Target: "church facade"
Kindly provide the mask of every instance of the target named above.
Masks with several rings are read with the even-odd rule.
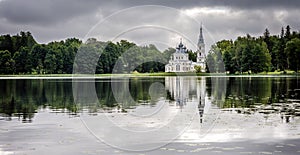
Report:
[[[202,72],[205,72],[205,47],[203,35],[202,30],[202,24],[200,28],[200,33],[197,46],[198,48],[196,52],[197,53],[197,57],[196,62],[191,61],[188,56],[187,49],[182,43],[182,39],[176,49],[175,53],[172,54],[170,58],[169,62],[165,67],[165,72],[194,72],[195,70],[195,66],[200,66]]]

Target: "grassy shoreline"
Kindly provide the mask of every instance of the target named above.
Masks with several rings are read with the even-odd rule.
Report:
[[[26,74],[6,75],[0,75],[0,77],[8,77],[6,78],[13,77],[110,77],[119,76],[140,77],[144,77],[163,76],[227,76],[229,77],[234,76],[238,77],[243,76],[250,76],[248,77],[254,76],[252,77],[259,76],[296,76],[300,75],[299,73],[297,74],[292,72],[288,72],[285,74],[283,74],[279,72],[267,72],[255,74],[246,74],[248,73],[240,74],[235,74],[215,73],[171,73],[159,72],[157,73],[141,73],[121,74],[90,74],[84,75],[64,74]]]

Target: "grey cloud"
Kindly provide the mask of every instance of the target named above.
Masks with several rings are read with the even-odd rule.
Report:
[[[115,4],[118,4],[119,6],[123,6],[127,7],[139,5],[161,5],[173,7],[177,8],[181,8],[202,7],[230,7],[238,9],[249,9],[260,8],[258,9],[265,8],[298,8],[300,5],[300,1],[298,0],[246,0],[115,0]]]
[[[234,39],[239,35],[243,35],[247,33],[254,35],[261,35],[267,26],[272,34],[280,33],[280,27],[290,24],[294,31],[300,29],[300,22],[297,20],[300,6],[300,1],[296,0],[291,0],[287,1],[281,0],[188,0],[185,1],[181,0],[5,0],[0,2],[0,34],[11,33],[16,33],[22,30],[31,31],[39,42],[45,42],[72,37],[76,37],[83,39],[85,35],[98,21],[117,11],[130,7],[142,5],[161,5],[182,10],[205,7],[209,8],[223,7],[230,10],[229,14],[221,15],[213,13],[195,17],[198,21],[202,21],[207,29],[216,40],[225,39]],[[199,26],[186,21],[183,25],[177,24],[184,21],[178,21],[179,16],[169,15],[164,12],[154,11],[150,9],[133,10],[127,17],[120,16],[113,19],[114,23],[107,23],[101,30],[100,39],[104,39],[111,34],[117,33],[116,30],[120,32],[130,28],[132,23],[147,24],[149,20],[153,23],[164,25],[173,25],[188,35],[192,41],[196,41],[199,33]],[[148,38],[157,38],[157,40],[170,40],[170,35],[163,33],[152,33],[152,31],[145,31],[138,33],[134,33],[125,36],[130,40],[136,42],[146,42]],[[214,41],[208,39],[208,34],[205,35],[208,46]],[[171,43],[170,46],[176,45]],[[282,10],[282,15],[279,14]]]
[[[215,0],[189,0],[185,1],[179,0],[114,0],[110,1],[100,0],[25,0],[5,0],[0,2],[0,17],[4,18],[11,22],[18,23],[22,23],[29,24],[27,23],[49,24],[63,21],[78,15],[86,14],[94,12],[98,8],[102,8],[107,15],[119,9],[141,5],[161,5],[178,8],[180,9],[184,8],[201,7],[219,7],[217,6],[229,7],[235,9],[253,9],[270,8],[274,7],[279,8],[298,8],[300,5],[300,0],[291,0],[287,1],[281,0]]]
[[[252,36],[258,36],[264,33],[265,28],[268,28],[272,35],[277,35],[280,33],[281,27],[290,24],[293,30],[297,30],[293,22],[283,22],[276,17],[277,11],[271,10],[238,10],[240,11],[231,12],[227,14],[217,15],[211,16],[207,15],[196,18],[203,21],[208,32],[205,33],[207,38],[209,32],[213,36],[215,41],[226,39],[230,39],[235,40],[239,36],[243,36],[249,34]],[[287,12],[287,14],[283,21],[286,21],[293,18]],[[298,11],[292,12],[297,13]],[[212,44],[213,42],[208,43]],[[298,24],[299,26],[299,21]]]
[[[58,22],[62,22],[71,18],[91,13],[97,9],[101,3],[95,5],[96,1],[70,0],[13,0],[5,0],[0,2],[0,17],[5,19],[13,23],[20,24],[40,24],[44,25],[49,24],[54,24]]]

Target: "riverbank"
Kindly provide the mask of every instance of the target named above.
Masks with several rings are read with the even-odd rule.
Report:
[[[87,74],[83,75],[69,74],[28,74],[8,75],[0,75],[0,77],[8,78],[13,77],[15,78],[20,77],[33,77],[31,78],[38,77],[71,77],[69,78],[76,77],[113,77],[119,77],[117,76],[124,77],[146,77],[157,76],[155,77],[164,76],[215,76],[242,77],[246,77],[251,76],[249,77],[264,76],[268,77],[271,76],[278,76],[282,77],[289,76],[296,76],[300,75],[299,73],[297,74],[293,72],[288,72],[285,74],[284,74],[280,72],[267,72],[255,74],[249,74],[245,73],[241,74],[235,74],[215,73],[196,73],[192,72],[184,73],[171,73],[159,72],[157,73],[141,73],[121,74]]]

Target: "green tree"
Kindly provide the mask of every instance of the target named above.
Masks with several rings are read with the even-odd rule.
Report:
[[[166,64],[170,59],[171,55],[176,52],[176,49],[174,48],[169,47],[169,48],[163,51],[163,59],[167,60],[166,61]]]
[[[29,55],[30,51],[28,47],[22,47],[21,49],[14,54],[13,58],[15,62],[15,69],[17,70],[15,70],[17,74],[22,73],[22,74],[30,72],[31,67]]]
[[[79,39],[73,38],[68,38],[70,39],[66,39],[65,44],[65,51],[61,54],[63,54],[63,69],[64,73],[71,74],[73,71],[73,65],[75,57],[79,47],[83,44],[82,43]]]
[[[266,27],[266,29],[263,36],[263,41],[266,43],[268,51],[269,51],[271,58],[271,63],[270,70],[273,71],[278,69],[278,65],[277,54],[278,51],[276,47],[275,47],[278,43],[278,37],[276,36],[270,36],[270,33],[268,29]]]
[[[256,43],[253,48],[253,54],[251,60],[252,58],[252,64],[250,68],[250,70],[254,73],[258,73],[264,71],[268,72],[271,65],[271,57],[268,51],[267,46],[265,42],[263,42],[260,44]]]
[[[291,29],[289,25],[287,25],[285,34],[285,38],[288,42],[291,38]]]
[[[288,58],[288,62],[289,68],[297,72],[298,72],[300,65],[300,39],[296,38],[293,39],[287,42],[285,50],[285,54],[286,53]]]
[[[209,52],[206,58],[206,72],[211,73],[215,73],[216,71],[216,61],[215,61],[213,52]]]
[[[103,54],[103,48],[96,48],[94,44],[83,44],[78,50],[76,57],[74,61],[73,70],[77,72],[75,73],[88,74],[94,74],[97,64],[93,62],[97,62],[99,60],[99,56],[102,52]]]
[[[259,38],[257,39],[254,38],[249,35],[245,36],[247,37],[239,37],[235,42],[235,58],[238,70],[240,73],[245,72],[251,73],[250,72],[256,73],[264,71],[269,71],[269,69],[271,65],[271,57],[268,50],[267,45],[263,40]],[[226,61],[230,61],[230,56],[228,52],[225,57],[228,57]]]
[[[44,63],[47,52],[47,50],[45,46],[46,45],[35,44],[37,45],[34,45],[32,49],[29,57],[31,61],[31,63],[32,71],[38,73],[38,74],[43,73],[44,67]]]
[[[197,73],[201,73],[202,71],[202,67],[197,65],[195,66],[194,67],[194,68],[196,72]]]
[[[25,32],[21,31],[19,36],[19,34],[18,34],[12,37],[13,45],[13,52],[12,54],[17,51],[19,51],[21,47],[28,47],[30,49],[36,44],[37,44],[32,35],[30,32]]]
[[[284,31],[283,26],[281,31],[280,38],[280,39],[278,47],[277,55],[278,59],[278,66],[280,70],[284,70],[288,68],[287,57],[286,52],[284,52],[286,45],[286,40],[284,35]]]
[[[278,36],[271,36],[269,40],[269,44],[270,44],[268,47],[269,52],[271,56],[271,71],[278,70],[279,68],[279,53],[280,45],[279,47],[280,39],[279,40]]]
[[[0,36],[0,50],[9,50],[7,51],[12,52],[14,51],[13,42],[11,37],[8,33],[7,35]]]
[[[48,74],[52,74],[57,73],[57,65],[58,67],[56,55],[57,51],[56,53],[53,49],[52,49],[48,50],[48,51],[45,57],[45,61],[44,63],[45,67],[43,68],[45,68],[45,72]]]
[[[7,50],[3,50],[5,51],[0,51],[0,73],[8,74],[12,74],[14,71],[14,62],[11,56],[11,53]]]
[[[196,61],[197,57],[197,53],[192,51],[193,50],[189,50],[187,51],[188,53],[189,60],[193,60],[191,61],[196,62],[197,60]]]
[[[218,42],[217,41],[216,45],[218,49],[222,55],[223,62],[225,67],[225,70],[229,72],[230,74],[234,74],[237,70],[237,66],[235,58],[235,53],[234,46],[232,40],[222,40]],[[223,68],[223,65],[219,59],[218,68]]]
[[[244,72],[248,70],[249,63],[248,59],[249,60],[248,56],[251,55],[249,51],[249,47],[247,46],[248,40],[247,42],[246,38],[238,37],[238,38],[234,43],[235,49],[235,58],[238,70],[240,73]]]

